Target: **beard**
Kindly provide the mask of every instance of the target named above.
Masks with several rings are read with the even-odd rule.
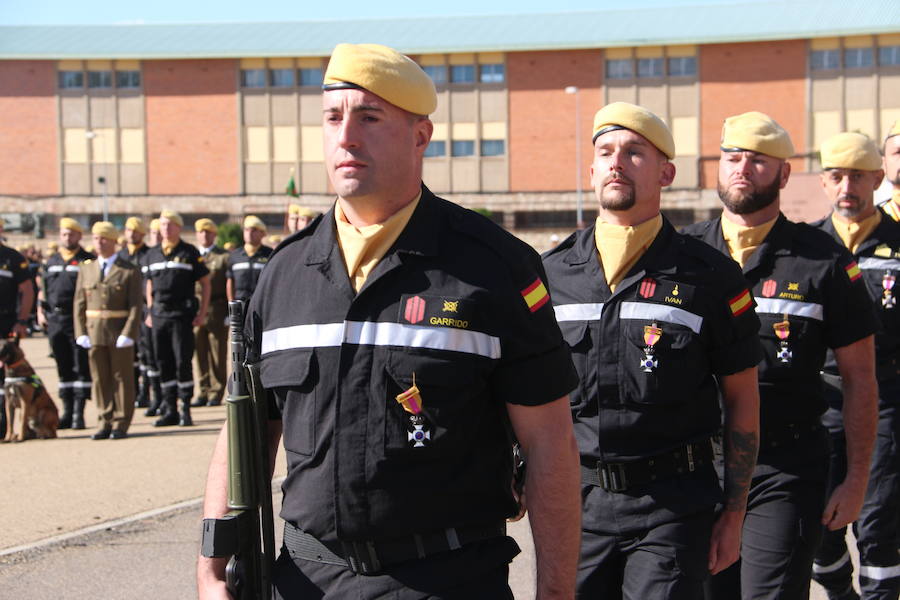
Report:
[[[719,181],[717,185],[718,196],[730,213],[743,215],[754,213],[769,206],[779,198],[782,167],[779,168],[772,182],[764,186],[754,186],[754,190],[742,192],[730,190]]]
[[[616,211],[626,211],[634,207],[636,200],[633,182],[621,175],[617,175],[617,178],[626,182],[628,187],[614,192],[606,190],[606,182],[603,183],[598,194],[598,200],[602,209]]]
[[[862,200],[857,195],[842,195],[834,202],[834,210],[840,215],[844,217],[851,218],[855,217],[861,214],[864,208]],[[850,207],[845,207],[840,206],[840,202],[846,202],[849,201],[853,203]]]

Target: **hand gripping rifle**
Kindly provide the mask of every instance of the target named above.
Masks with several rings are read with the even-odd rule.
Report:
[[[238,600],[269,600],[272,596],[271,573],[275,558],[274,529],[267,428],[268,410],[259,376],[259,363],[247,364],[244,331],[244,306],[242,301],[231,301],[229,305],[229,331],[232,366],[232,374],[226,403],[228,447],[228,507],[231,511],[219,519],[204,519],[201,554],[206,557],[231,557],[226,568],[226,582],[228,591]]]

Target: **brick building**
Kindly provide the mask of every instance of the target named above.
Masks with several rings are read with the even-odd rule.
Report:
[[[664,210],[677,222],[689,222],[719,207],[715,186],[719,134],[724,116],[748,110],[766,111],[788,129],[797,149],[791,182],[785,193],[786,213],[797,218],[814,218],[828,211],[818,189],[816,149],[823,139],[842,130],[857,129],[879,139],[900,113],[900,13],[892,0],[873,0],[850,7],[834,0],[801,0],[642,8],[563,14],[249,24],[0,27],[0,196],[5,212],[41,213],[52,230],[57,215],[68,214],[87,222],[98,217],[105,201],[115,222],[133,213],[151,215],[164,206],[223,220],[253,211],[279,226],[287,199],[283,191],[293,169],[304,203],[323,209],[332,202],[323,166],[320,85],[327,58],[336,42],[371,41],[395,46],[419,61],[436,82],[439,98],[434,137],[425,159],[425,181],[434,191],[470,207],[488,209],[497,220],[521,234],[574,228],[580,184],[585,220],[596,214],[588,173],[591,157],[590,130],[593,113],[604,103],[623,99],[647,106],[671,124],[677,147],[675,184],[664,193]]]

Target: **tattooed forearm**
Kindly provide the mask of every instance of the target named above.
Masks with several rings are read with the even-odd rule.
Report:
[[[758,436],[756,432],[744,432],[725,429],[725,509],[731,511],[738,511],[746,509],[747,496],[752,474],[757,460],[758,444]]]

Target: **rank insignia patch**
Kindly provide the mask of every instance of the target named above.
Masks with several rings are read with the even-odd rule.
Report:
[[[769,298],[773,297],[777,289],[777,281],[770,279],[764,282],[762,286],[761,292],[763,297]]]
[[[734,316],[738,316],[748,310],[752,305],[751,296],[749,290],[746,290],[729,300],[729,307],[733,315]]]
[[[425,302],[420,296],[414,296],[406,300],[404,311],[404,317],[406,321],[412,324],[416,324],[422,320],[424,316]]]
[[[534,313],[549,301],[549,295],[546,288],[540,278],[536,278],[533,283],[521,291],[521,293],[530,311]]]
[[[641,283],[639,291],[640,295],[645,298],[651,298],[655,293],[657,284],[655,280],[651,278],[645,278]]]
[[[854,261],[844,267],[851,282],[857,281],[861,276],[861,272],[856,261]]]

